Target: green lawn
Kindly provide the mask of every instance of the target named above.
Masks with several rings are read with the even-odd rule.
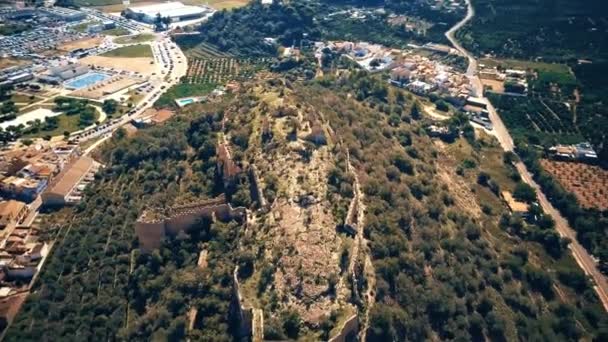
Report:
[[[126,44],[141,43],[150,41],[154,40],[155,36],[153,34],[149,34],[143,33],[145,34],[139,34],[134,36],[130,36],[120,37],[115,39],[114,42],[118,44]]]
[[[51,137],[63,135],[64,132],[67,131],[71,133],[79,130],[84,127],[79,126],[80,119],[80,115],[73,115],[69,116],[65,114],[60,115],[55,117],[59,120],[57,128],[53,130],[40,130],[34,133],[26,134],[22,137],[27,138],[41,138],[47,136],[51,136]],[[99,120],[99,114],[96,110],[96,116],[95,120]]]
[[[137,44],[139,45],[134,45],[118,48],[107,52],[101,55],[107,57],[123,57],[127,58],[144,57],[153,58],[152,50],[149,45],[143,44]]]
[[[126,29],[118,27],[116,28],[102,31],[102,33],[106,35],[117,36],[121,36],[130,34],[130,31]]]
[[[483,64],[487,67],[494,67],[499,65],[505,68],[522,69],[529,70],[533,70],[541,72],[548,72],[564,74],[571,74],[569,67],[565,64],[555,63],[550,63],[530,61],[525,60],[507,59],[497,59],[483,58],[479,60],[479,64]]]
[[[214,89],[215,89],[216,85],[208,83],[202,84],[179,84],[170,88],[155,102],[154,106],[158,108],[165,107],[176,107],[174,100],[179,98],[191,96],[201,96],[205,95],[209,93]]]
[[[95,24],[96,24],[100,23],[97,21],[91,20],[93,21],[88,21],[77,24],[78,25],[70,26],[72,27],[70,28],[76,32],[84,33],[87,32],[88,27]]]

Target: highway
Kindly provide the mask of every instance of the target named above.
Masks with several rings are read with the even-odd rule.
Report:
[[[546,213],[552,216],[555,222],[555,227],[559,234],[563,237],[569,238],[572,242],[569,246],[573,256],[585,273],[593,279],[595,283],[594,287],[606,311],[608,311],[608,282],[605,276],[600,272],[594,259],[580,243],[576,240],[576,233],[570,226],[568,222],[550,202],[544,194],[537,183],[533,179],[532,175],[521,161],[515,163],[516,168],[520,174],[524,182],[535,188],[538,195],[538,202]],[[470,80],[472,89],[474,96],[482,98],[487,102],[489,115],[494,128],[494,134],[505,151],[514,151],[514,145],[513,140],[503,122],[497,112],[488,99],[483,96],[483,87],[477,73],[478,67],[476,58],[459,43],[455,37],[455,33],[474,17],[475,12],[470,0],[466,0],[467,4],[467,15],[459,22],[449,30],[445,34],[447,38],[458,51],[470,61],[467,70],[467,75]]]

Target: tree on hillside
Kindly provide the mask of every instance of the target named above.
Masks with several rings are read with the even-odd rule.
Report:
[[[420,110],[420,106],[418,102],[416,100],[413,105],[411,109],[411,117],[415,120],[419,120],[421,116]]]
[[[513,195],[515,199],[528,203],[530,203],[536,200],[536,192],[534,188],[527,184],[522,182],[521,182],[516,185]]]

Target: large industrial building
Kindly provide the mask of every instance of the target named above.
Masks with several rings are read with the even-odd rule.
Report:
[[[144,22],[153,24],[159,14],[163,17],[169,17],[173,23],[183,21],[193,20],[201,18],[212,11],[209,8],[185,5],[180,2],[169,2],[144,6],[130,7],[125,10],[128,17]]]

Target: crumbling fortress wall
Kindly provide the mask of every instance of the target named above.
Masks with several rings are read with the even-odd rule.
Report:
[[[357,197],[358,193],[355,193],[349,205],[349,208],[345,220],[344,224],[344,228],[348,233],[355,236],[358,232],[359,206],[358,208],[359,198]]]
[[[145,251],[149,251],[160,247],[162,240],[166,234],[174,235],[182,231],[187,231],[199,221],[204,218],[213,220],[218,219],[222,221],[228,221],[235,219],[242,222],[246,222],[246,209],[242,207],[232,208],[232,206],[226,202],[225,195],[209,200],[197,202],[185,205],[171,207],[167,210],[158,209],[154,210],[145,210],[136,222],[135,229],[141,249]]]
[[[252,199],[257,202],[260,209],[266,210],[268,206],[267,202],[262,191],[257,169],[255,165],[251,165],[249,169],[249,173],[251,181],[251,187]]]
[[[230,313],[233,319],[237,321],[236,341],[250,341],[253,330],[252,326],[253,324],[253,309],[250,307],[246,307],[243,304],[242,296],[240,292],[240,284],[238,278],[238,266],[234,269],[233,275],[232,300]]]

